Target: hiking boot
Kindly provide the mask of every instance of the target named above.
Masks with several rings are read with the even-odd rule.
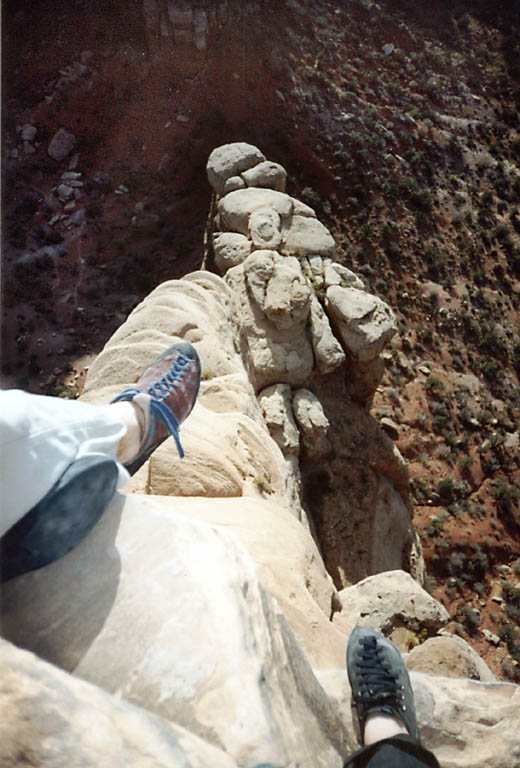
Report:
[[[144,372],[133,388],[127,389],[110,402],[114,403],[120,401],[131,401],[139,406],[144,418],[143,436],[136,457],[124,466],[132,476],[150,456],[155,449],[170,435],[174,437],[180,457],[184,456],[178,433],[180,425],[187,417],[195,404],[200,382],[200,362],[196,351],[190,343],[182,342],[172,346],[159,356]]]
[[[4,534],[0,542],[0,581],[3,582],[49,564],[65,555],[80,543],[99,520],[115,493],[118,477],[118,469],[115,460],[96,456],[79,458],[69,466],[46,496]]]
[[[352,692],[352,703],[357,712],[357,716],[360,732],[360,742],[363,743],[364,726],[367,716],[372,713],[379,713],[391,715],[400,719],[414,739],[419,740],[412,689],[408,673],[401,655],[396,646],[379,633],[363,627],[356,627],[350,635],[347,650],[347,670]]]

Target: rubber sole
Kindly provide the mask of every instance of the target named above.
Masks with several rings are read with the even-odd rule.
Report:
[[[118,476],[117,464],[112,459],[87,457],[78,460],[69,466],[49,493],[5,534],[0,541],[0,582],[5,582],[15,577],[49,564],[65,555],[80,543],[99,520],[115,493]]]

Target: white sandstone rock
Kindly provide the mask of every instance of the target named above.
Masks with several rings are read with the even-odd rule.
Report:
[[[329,320],[314,292],[313,291],[311,299],[310,324],[312,346],[317,368],[321,374],[327,374],[334,370],[345,361],[345,354],[339,342],[334,335],[330,326]]]
[[[0,749],[0,764],[5,768],[17,768],[28,764],[22,755],[30,755],[30,766],[50,768],[59,768],[64,765],[97,768],[101,766],[143,768],[172,768],[181,765],[187,768],[202,768],[209,765],[219,768],[236,768],[237,764],[228,754],[183,728],[111,695],[92,684],[79,679],[0,639],[0,661],[2,668],[2,685],[0,691],[0,710],[2,714]]]
[[[449,621],[449,615],[444,607],[427,593],[409,574],[399,570],[393,570],[367,577],[353,586],[343,589],[338,595],[342,607],[341,613],[336,615],[341,622],[342,627],[360,625],[379,631],[387,636],[394,637],[394,641],[400,646],[399,635],[393,636],[391,632],[403,626],[414,632],[425,629],[432,633],[437,631]]]
[[[245,260],[250,253],[252,245],[250,240],[242,234],[231,232],[213,234],[213,246],[215,263],[221,274],[224,274],[231,267],[241,263]]]
[[[231,176],[225,181],[223,191],[224,195],[236,190],[241,189],[245,189],[247,185],[244,181],[241,176]]]
[[[253,562],[233,533],[189,518],[162,506],[160,500],[116,497],[99,523],[76,550],[47,567],[13,580],[3,590],[3,631],[19,645],[29,647],[60,666],[97,685],[216,744],[242,766],[265,762],[341,768],[342,760],[322,725],[326,717],[338,745],[348,748],[339,716],[334,713],[276,603],[260,584]]]
[[[252,212],[249,221],[249,231],[254,247],[261,249],[277,249],[282,241],[281,217],[275,209],[260,209]]]
[[[248,374],[256,392],[273,383],[286,383],[300,387],[310,375],[314,364],[314,357],[306,326],[310,302],[310,292],[298,265],[272,251],[254,251],[244,263],[227,271],[225,278],[237,303],[240,320],[241,350]],[[278,261],[287,263],[284,270],[278,271]]]
[[[245,171],[241,174],[248,187],[257,187],[273,189],[281,192],[285,192],[285,187],[287,174],[283,166],[275,162],[269,161],[265,161]]]
[[[266,388],[259,393],[258,400],[265,422],[273,439],[284,454],[299,454],[299,432],[294,419],[293,410],[291,402],[291,386],[284,384],[275,384]]]
[[[301,266],[296,258],[292,257],[281,258],[275,251],[265,250],[259,250],[251,254],[243,264],[244,273],[247,285],[258,307],[270,322],[281,330],[286,330],[295,325],[304,325],[310,310],[311,292],[301,270]]]
[[[326,454],[330,447],[330,445],[326,438],[328,430],[330,425],[321,403],[315,394],[305,389],[299,389],[294,394],[292,402],[292,406],[295,418],[302,435],[303,441],[310,456],[318,456]]]
[[[323,281],[326,289],[332,285],[339,285],[343,287],[353,287],[364,291],[365,286],[362,280],[353,272],[342,265],[327,259],[324,263],[324,272]]]
[[[207,166],[207,174],[209,182],[216,192],[220,195],[224,193],[224,187],[225,183],[230,177],[237,176],[242,172],[262,162],[266,159],[262,152],[254,146],[243,142],[236,142],[221,146],[212,151],[208,159]]]
[[[284,193],[273,190],[257,188],[248,188],[233,191],[226,195],[219,201],[218,209],[223,227],[229,230],[241,233],[245,235],[249,234],[249,222],[251,214],[258,209],[274,209],[284,220],[291,216],[293,209],[293,199]]]
[[[429,638],[423,643],[413,648],[406,658],[406,664],[409,670],[416,670],[431,675],[444,677],[467,678],[484,682],[496,682],[496,679],[486,663],[464,639],[455,635],[450,635],[444,632],[442,636]]]
[[[287,252],[297,254],[301,256],[310,255],[318,255],[332,257],[335,255],[335,243],[333,238],[329,231],[319,220],[306,216],[294,215],[291,220],[289,228],[284,232],[284,248]]]
[[[377,297],[354,288],[345,288],[338,285],[332,285],[327,289],[326,300],[326,308],[345,346],[354,357],[364,362],[369,362],[378,357],[385,345],[397,331],[395,315],[387,304]]]

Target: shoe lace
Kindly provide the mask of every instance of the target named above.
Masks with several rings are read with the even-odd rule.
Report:
[[[361,656],[358,662],[358,672],[361,702],[365,710],[373,704],[392,706],[399,710],[401,705],[403,686],[398,683],[396,675],[384,660],[384,652],[378,646],[375,638],[370,637],[362,640],[360,644],[362,647]]]
[[[183,377],[190,362],[190,359],[180,353],[177,358],[173,361],[165,375],[158,381],[153,384],[148,390],[148,394],[160,401],[172,394],[172,389],[176,389],[179,385],[182,378]]]

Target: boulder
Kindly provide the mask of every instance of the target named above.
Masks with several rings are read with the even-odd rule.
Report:
[[[377,297],[354,288],[345,288],[338,285],[332,285],[327,289],[326,298],[326,307],[344,345],[355,358],[366,363],[372,361],[379,356],[385,345],[397,331],[395,316],[389,306]]]
[[[225,181],[223,194],[227,194],[233,191],[246,188],[247,185],[241,176],[231,176]]]
[[[346,267],[330,260],[325,260],[323,267],[323,282],[326,288],[334,285],[338,285],[342,287],[353,287],[364,291],[365,286],[362,280],[353,272]]]
[[[378,631],[389,637],[397,644],[401,651],[409,650],[408,643],[416,644],[418,635],[422,632],[426,632],[430,635],[436,632],[449,621],[449,615],[444,607],[430,596],[409,574],[398,569],[367,577],[355,585],[341,590],[338,595],[341,606],[341,613],[334,615],[344,628],[352,628],[356,625],[364,626]]]
[[[292,406],[296,422],[300,430],[304,444],[308,454],[312,456],[324,456],[330,449],[330,444],[327,439],[327,433],[330,425],[327,417],[324,412],[323,407],[318,398],[311,391],[304,389],[299,389],[294,394],[292,402]]]
[[[109,765],[113,768],[123,768],[130,765],[134,768],[174,768],[181,765],[187,768],[199,768],[209,765],[219,768],[236,768],[236,762],[223,751],[178,725],[167,721],[136,706],[110,695],[94,685],[74,677],[1,639],[0,656],[3,680],[0,685],[0,709],[2,716],[0,747],[0,764],[5,768],[21,768],[29,764],[34,768],[60,768],[65,765],[92,768]]]
[[[300,386],[308,379],[314,364],[312,348],[306,329],[310,305],[310,291],[297,260],[285,258],[273,251],[254,251],[242,264],[227,271],[225,278],[237,302],[240,321],[240,343],[242,355],[250,380],[257,392],[270,384],[281,383]]]
[[[293,212],[294,202],[290,196],[274,190],[255,188],[247,188],[229,192],[218,202],[218,210],[222,228],[246,235],[250,232],[249,225],[251,214],[255,211],[261,209],[265,210],[271,209],[278,213],[283,221],[287,220]]]
[[[60,128],[54,135],[47,150],[50,157],[59,162],[65,158],[72,150],[76,143],[76,138],[72,132],[64,128]]]
[[[209,182],[217,194],[222,195],[224,192],[224,187],[225,183],[230,177],[239,176],[241,172],[245,171],[262,162],[266,159],[262,152],[253,145],[243,142],[236,142],[221,146],[213,150],[210,155],[207,162],[207,174]]]
[[[275,162],[269,161],[265,161],[248,170],[244,171],[241,175],[248,187],[257,187],[273,189],[284,193],[285,188],[287,173],[281,165]]]
[[[224,274],[231,267],[243,262],[251,252],[251,242],[246,236],[231,232],[213,234],[213,246],[215,263],[221,274]]]
[[[283,247],[286,252],[305,256],[310,254],[331,257],[335,256],[335,242],[329,231],[319,220],[310,217],[295,214],[292,218],[289,227],[284,234]]]
[[[249,220],[249,231],[254,247],[262,249],[277,249],[282,241],[281,218],[277,211],[273,209],[259,209],[252,213]]]
[[[291,400],[291,386],[284,384],[276,384],[266,388],[259,393],[258,400],[266,424],[273,439],[284,454],[299,454],[299,432],[294,418]]]
[[[76,550],[47,567],[15,579],[3,586],[3,629],[5,636],[78,676],[188,730],[222,749],[242,766],[266,762],[285,765],[292,761],[303,766],[342,766],[341,756],[351,747],[338,714],[334,712],[278,606],[260,583],[252,560],[235,536],[222,528],[185,517],[160,502],[136,497],[117,497],[98,524]]]
[[[322,374],[326,374],[331,372],[340,366],[345,360],[345,354],[339,342],[333,334],[328,318],[314,292],[311,297],[310,324],[310,329],[312,346],[316,364],[318,371]]]
[[[407,657],[406,662],[408,668],[436,676],[460,678],[467,678],[484,682],[497,682],[495,677],[485,662],[463,638],[443,632],[442,636],[430,638],[423,643],[413,648]]]

